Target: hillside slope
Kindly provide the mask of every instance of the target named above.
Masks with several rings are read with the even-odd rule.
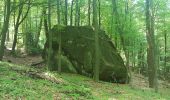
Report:
[[[65,99],[70,100],[137,100],[135,99],[142,100],[170,100],[170,89],[166,88],[162,91],[161,89],[159,93],[154,93],[153,89],[145,88],[147,89],[132,88],[127,85],[123,84],[116,84],[104,82],[100,82],[96,83],[91,79],[83,76],[72,74],[66,74],[64,73],[60,75],[55,72],[46,72],[46,71],[43,73],[48,73],[47,75],[53,76],[57,79],[64,81],[64,83],[59,83],[51,82],[51,81],[36,77],[32,77],[31,75],[27,74],[27,72],[40,72],[36,69],[31,68],[28,66],[22,66],[1,62],[0,63],[0,98],[3,100],[11,100],[15,99],[28,100],[61,100]]]

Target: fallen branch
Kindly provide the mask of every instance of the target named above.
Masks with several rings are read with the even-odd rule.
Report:
[[[64,80],[58,77],[56,77],[52,74],[48,72],[37,72],[39,73],[30,71],[25,74],[29,75],[31,77],[35,78],[44,79],[52,82],[58,84],[65,84]]]
[[[66,84],[66,83],[62,78],[58,77],[57,77],[54,75],[48,72],[42,72],[30,70],[28,71],[23,69],[11,68],[12,70],[16,71],[16,72],[21,74],[24,75],[28,76],[32,78],[35,78],[47,80],[54,83],[59,84]]]
[[[33,63],[29,66],[36,66],[44,63],[46,61],[40,61],[42,62]]]

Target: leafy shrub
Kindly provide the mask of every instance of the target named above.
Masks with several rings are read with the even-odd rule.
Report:
[[[34,47],[30,47],[27,49],[27,53],[30,55],[37,55],[42,53],[42,50],[39,48]]]

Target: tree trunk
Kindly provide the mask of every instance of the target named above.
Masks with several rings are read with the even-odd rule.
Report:
[[[164,76],[166,79],[167,76],[168,71],[169,73],[169,68],[167,66],[167,36],[166,23],[165,14],[164,16],[164,55],[165,53],[164,60]]]
[[[17,42],[18,29],[20,25],[25,19],[27,16],[30,9],[30,4],[31,0],[29,0],[28,3],[28,7],[26,12],[24,16],[21,18],[21,16],[23,12],[23,8],[24,6],[23,2],[27,2],[26,1],[22,1],[22,3],[20,0],[20,5],[18,9],[18,11],[19,9],[18,14],[15,26],[13,27],[15,27],[14,30],[15,28],[14,35],[14,39],[12,47],[12,53],[16,52],[15,51],[15,49]]]
[[[112,4],[113,10],[112,8],[113,12],[112,21],[112,26],[111,30],[113,33],[113,28],[112,30],[113,26],[113,23],[115,26],[115,32],[116,30],[115,35],[115,40],[114,38],[115,44],[114,42],[116,48],[118,45],[118,38],[117,40],[118,34],[117,35],[118,29],[118,19],[117,21],[118,17],[117,7],[116,0],[112,0]],[[114,23],[113,22],[114,16],[115,18]]]
[[[146,36],[148,44],[147,57],[148,70],[149,80],[148,78],[149,82],[149,87],[153,88],[157,88],[156,81],[157,81],[156,74],[157,70],[156,65],[156,58],[155,60],[156,54],[155,42],[154,29],[154,18],[153,14],[154,16],[153,9],[153,1],[151,0],[146,0]]]
[[[10,15],[11,1],[10,0],[6,0],[5,5],[5,10],[4,10],[6,17],[5,15],[3,27],[1,33],[2,37],[1,38],[0,53],[0,61],[2,61],[4,54],[4,48],[5,44],[6,34],[8,30],[9,24]]]
[[[59,34],[59,44],[58,57],[58,71],[60,74],[61,70],[61,34]],[[57,12],[58,20],[57,18],[58,22],[58,25],[60,25],[60,13],[59,4],[59,0],[58,1],[57,5],[58,3],[57,8]],[[64,2],[67,3],[67,1]],[[67,16],[66,14],[65,17]],[[65,13],[67,13],[66,11]],[[73,2],[73,1],[72,0],[72,2]],[[67,10],[67,7],[66,8]],[[71,7],[71,9],[72,9],[72,8]],[[71,14],[71,16],[72,16],[72,15]],[[72,23],[72,22],[71,21],[71,23]],[[67,23],[66,24],[67,26]]]
[[[48,37],[48,30],[49,32],[48,28],[47,15],[47,10],[44,6],[43,11],[44,19],[43,17],[44,21],[44,29],[46,37]]]
[[[91,23],[91,0],[88,0],[88,24],[90,27]]]
[[[70,26],[72,26],[73,22],[73,10],[74,0],[72,0],[71,4],[71,8],[70,21]]]
[[[40,21],[37,33],[35,40],[35,46],[38,47],[38,44],[41,31],[42,27],[43,16],[42,18],[41,16]],[[43,10],[42,12],[42,17],[43,15]]]
[[[58,24],[62,23],[59,21],[61,20],[60,17],[60,0],[57,0],[57,20]]]
[[[165,44],[164,49],[165,47],[164,53],[165,55],[164,59],[164,63],[165,73],[164,71],[165,75],[168,71],[167,68],[167,55],[166,57],[167,53],[167,32],[165,30],[164,37],[164,46]]]
[[[15,48],[17,43],[17,39],[18,31],[18,27],[19,27],[17,23],[15,26],[14,35],[14,39],[12,47],[12,53],[16,52],[15,51]]]
[[[49,40],[48,41],[49,45],[48,56],[48,60],[47,65],[48,63],[48,68],[49,70],[53,70],[54,68],[53,69],[54,66],[52,64],[52,60],[51,62],[52,56],[52,33],[50,32],[51,28],[51,0],[48,0],[48,34]]]
[[[100,10],[101,6],[100,0],[98,0],[98,10],[99,14],[98,12],[99,16],[98,14],[99,22],[99,30],[101,27],[101,8]]]
[[[98,35],[98,31],[99,29],[97,15],[98,15],[97,12],[98,12],[97,9],[97,0],[93,0],[93,25],[95,33],[95,61],[94,72],[94,76],[93,76],[95,81],[99,81],[99,65],[100,67],[99,63],[100,65],[99,61],[100,57],[99,56],[99,42],[98,37],[99,39]]]
[[[67,21],[68,11],[68,2],[69,1],[65,0],[65,25],[67,25]]]
[[[75,21],[75,26],[79,26],[80,22],[80,7],[79,0],[76,0],[76,8]]]

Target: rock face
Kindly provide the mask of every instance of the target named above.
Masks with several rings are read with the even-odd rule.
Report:
[[[53,36],[52,44],[53,50],[53,54],[54,56],[52,60],[57,70],[57,57],[59,38],[59,34],[61,34],[61,36],[62,54],[69,60],[76,71],[78,73],[84,75],[93,76],[93,69],[95,61],[95,50],[94,31],[92,27],[84,26],[79,27],[71,26],[61,26],[55,25],[51,31],[51,32]],[[118,53],[111,40],[102,29],[99,33],[100,59],[100,67],[99,65],[100,71],[100,80],[116,82],[123,83],[126,81],[128,74],[127,75],[127,70],[121,57]],[[47,41],[44,47],[43,58],[46,59],[45,55],[47,55],[48,42],[48,38],[47,36]],[[71,68],[66,68],[72,66],[69,64],[64,64],[68,66],[62,66],[64,70],[63,71],[70,69]],[[70,72],[72,72],[71,69]]]

